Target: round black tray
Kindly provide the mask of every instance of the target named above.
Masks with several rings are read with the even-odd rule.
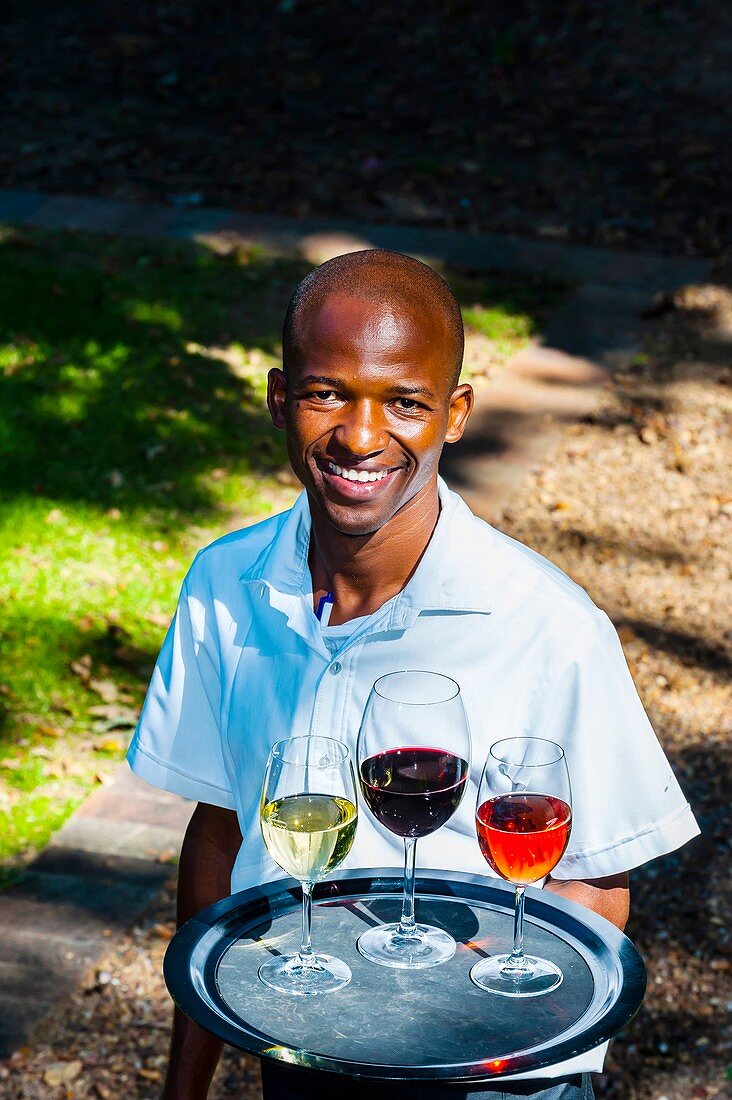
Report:
[[[376,966],[360,956],[354,944],[360,933],[373,924],[398,919],[401,905],[401,878],[391,870],[339,872],[314,888],[313,949],[331,952],[346,961],[353,971],[353,981],[340,992],[322,997],[294,997],[278,993],[260,982],[256,974],[263,960],[299,947],[301,902],[300,886],[290,878],[238,893],[201,912],[181,928],[170,943],[164,962],[164,979],[175,1002],[184,1013],[229,1044],[262,1057],[329,1072],[392,1080],[482,1081],[541,1069],[589,1050],[614,1035],[639,1009],[647,983],[643,961],[632,943],[611,924],[585,908],[540,890],[527,889],[525,947],[557,962],[565,977],[559,989],[543,996],[519,1000],[492,995],[477,988],[469,979],[470,968],[480,958],[510,949],[513,923],[513,889],[506,883],[453,872],[420,871],[417,881],[417,919],[448,929],[459,944],[453,960],[429,970],[405,971]]]

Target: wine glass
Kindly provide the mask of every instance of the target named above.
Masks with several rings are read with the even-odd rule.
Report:
[[[404,839],[405,857],[403,908],[400,922],[375,926],[362,934],[356,945],[363,956],[381,965],[403,969],[423,969],[445,962],[455,953],[455,941],[446,931],[416,922],[414,908],[416,840],[443,826],[459,806],[468,778],[470,758],[470,733],[458,683],[444,675],[422,671],[401,671],[382,676],[373,685],[361,723],[357,751],[360,785],[365,802],[378,823]]]
[[[319,736],[301,736],[277,742],[270,751],[263,784],[260,811],[260,823],[265,844],[272,859],[287,873],[301,881],[303,895],[302,942],[298,953],[277,957],[264,963],[259,970],[260,980],[278,991],[298,995],[313,995],[333,992],[349,983],[352,974],[345,962],[332,956],[314,953],[311,944],[312,892],[314,884],[339,865],[351,850],[357,827],[357,804],[354,773],[348,748],[338,740]]]
[[[510,954],[488,957],[475,965],[469,974],[473,982],[484,990],[509,997],[527,997],[541,995],[557,988],[564,979],[561,970],[551,961],[523,954],[524,895],[526,886],[546,877],[560,860],[568,844],[571,826],[571,789],[566,759],[561,746],[547,740],[529,737],[503,739],[491,747],[483,772],[477,797],[476,826],[481,852],[493,870],[501,877],[515,885],[515,903],[513,949]]]

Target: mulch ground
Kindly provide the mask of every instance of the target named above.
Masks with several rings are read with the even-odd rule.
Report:
[[[723,476],[730,463],[732,296],[712,287],[679,293],[669,313],[658,321],[645,353],[608,389],[598,414],[567,430],[553,459],[533,471],[497,522],[502,529],[536,547],[567,570],[614,617],[643,702],[699,819],[703,834],[681,851],[633,873],[630,933],[647,959],[649,992],[639,1018],[612,1045],[604,1076],[596,1083],[597,1096],[617,1100],[688,1100],[726,1095],[725,1070],[730,1060],[732,996],[728,922],[730,809],[729,735],[732,730],[729,672],[732,637],[728,623],[732,497]],[[0,1068],[0,1092],[10,1100],[149,1100],[158,1094],[166,1060],[170,1007],[160,974],[162,955],[173,928],[174,894],[171,886],[145,920],[114,948],[33,1041]],[[254,1100],[260,1095],[256,1062],[229,1051],[222,1062],[213,1095]]]
[[[732,70],[732,7],[710,0],[645,0],[635,5],[619,0],[544,0],[540,2],[385,0],[251,0],[243,5],[221,0],[128,0],[126,4],[5,0],[0,60],[7,88],[0,100],[0,186],[93,194],[193,206],[201,203],[290,215],[341,215],[363,220],[443,226],[713,256],[729,275]]]

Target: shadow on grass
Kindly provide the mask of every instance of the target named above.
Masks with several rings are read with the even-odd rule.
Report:
[[[277,355],[282,312],[293,287],[309,270],[306,264],[248,257],[246,266],[182,246],[121,246],[106,240],[68,236],[58,238],[9,238],[0,245],[0,339],[4,345],[4,375],[0,376],[0,406],[5,410],[0,423],[0,493],[7,497],[32,493],[58,500],[82,500],[102,508],[160,506],[194,512],[212,503],[198,476],[218,467],[242,467],[256,474],[281,466],[285,457],[281,439],[273,432],[246,358]],[[232,364],[209,354],[207,349],[230,346],[234,340],[243,347]]]
[[[186,245],[119,242],[73,234],[13,235],[0,242],[0,427],[0,495],[8,499],[27,493],[60,501],[83,501],[102,508],[161,507],[191,514],[207,510],[214,501],[204,479],[217,471],[267,473],[286,463],[283,437],[272,429],[265,406],[262,379],[266,367],[278,362],[282,319],[292,290],[311,267],[304,261],[276,259],[242,251],[222,256]],[[557,292],[536,291],[530,278],[496,281],[455,277],[455,287],[466,310],[487,308],[528,313],[527,331],[534,331]]]
[[[63,729],[70,747],[76,740],[109,734],[127,744],[163,638],[161,628],[153,629],[143,642],[133,638],[122,624],[101,621],[83,631],[70,615],[30,612],[5,614],[0,625],[0,683],[7,688],[7,698],[0,697],[0,757],[7,753],[16,758],[16,766],[1,773],[6,786],[30,794],[45,783],[45,757],[37,751],[40,746],[52,747]]]

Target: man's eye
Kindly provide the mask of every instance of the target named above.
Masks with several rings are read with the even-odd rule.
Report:
[[[416,400],[407,398],[399,398],[397,401],[398,406],[405,411],[411,411],[418,408],[419,404]]]
[[[309,396],[318,401],[328,401],[334,399],[336,396],[336,392],[332,390],[313,391]]]

